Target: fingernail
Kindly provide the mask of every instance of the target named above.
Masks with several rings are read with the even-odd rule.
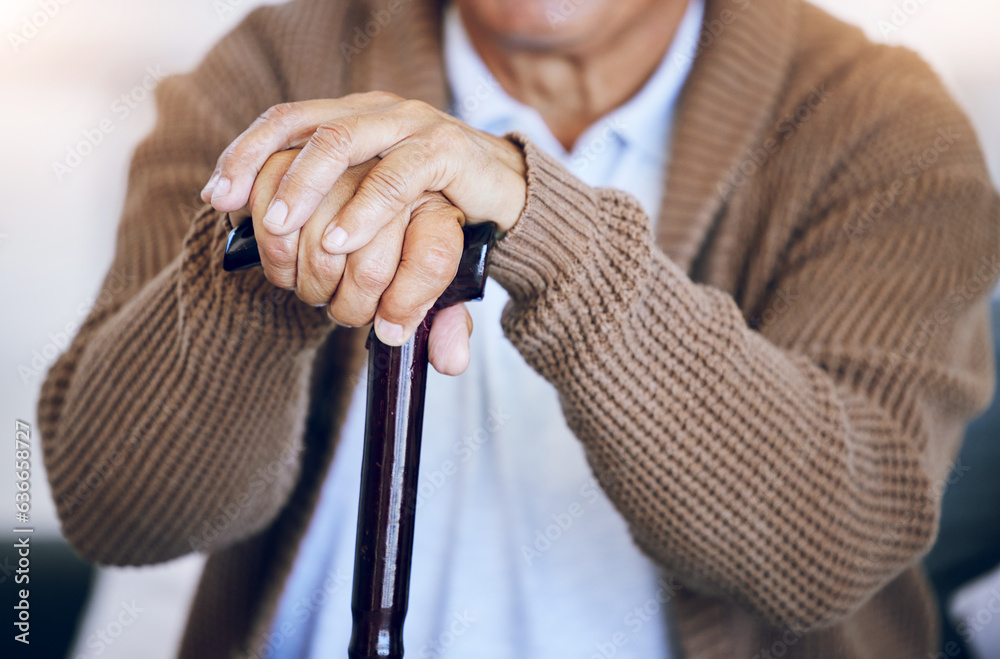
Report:
[[[231,182],[229,178],[221,177],[217,182],[213,190],[212,196],[213,200],[219,198],[226,196],[231,190]]]
[[[288,212],[288,206],[281,200],[277,200],[273,202],[263,218],[262,222],[275,228],[281,228],[287,220]]]
[[[381,337],[383,341],[390,343],[402,343],[403,337],[403,329],[401,325],[390,323],[382,319],[376,320],[377,328],[377,334]]]
[[[211,177],[206,185],[201,192],[202,197],[207,194],[210,196],[216,185],[220,174],[216,171]]]
[[[342,228],[338,226],[327,232],[324,238],[324,246],[328,249],[338,249],[344,246],[348,238],[348,234]]]

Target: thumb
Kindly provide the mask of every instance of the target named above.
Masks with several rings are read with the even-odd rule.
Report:
[[[429,337],[428,353],[430,362],[437,371],[445,375],[459,375],[465,371],[470,361],[469,341],[472,330],[472,319],[464,303],[448,307],[438,312],[433,320]]]

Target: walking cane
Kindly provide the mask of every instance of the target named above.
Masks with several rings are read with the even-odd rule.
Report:
[[[383,345],[372,328],[366,345],[369,351],[366,420],[354,568],[352,604],[353,627],[348,653],[349,659],[403,658],[402,630],[407,607],[419,465],[419,457],[428,364],[428,335],[436,311],[461,302],[482,299],[487,276],[487,259],[495,237],[492,223],[464,227],[464,249],[456,276],[407,343],[398,347]],[[259,265],[260,261],[251,221],[247,221],[230,233],[223,264],[224,270],[231,271]]]

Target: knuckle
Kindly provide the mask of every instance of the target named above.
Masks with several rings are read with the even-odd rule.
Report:
[[[366,192],[388,202],[404,201],[408,187],[405,179],[397,172],[387,167],[376,167],[369,173],[364,185]]]
[[[239,159],[242,152],[241,145],[241,141],[238,139],[225,148],[218,159],[216,168],[219,172],[221,176],[226,174],[233,162]]]
[[[426,192],[421,197],[419,201],[422,210],[426,210],[433,213],[434,217],[446,222],[455,222],[459,227],[464,223],[465,217],[463,212],[449,201],[441,192]]]
[[[344,257],[327,254],[321,248],[304,250],[299,268],[300,272],[305,273],[311,281],[315,281],[320,288],[333,291],[339,282],[341,274],[341,263]]]
[[[287,272],[295,261],[295,244],[285,240],[277,239],[258,239],[258,249],[260,253],[262,264],[272,272]],[[276,286],[280,284],[272,279]],[[283,278],[287,285],[287,279]]]
[[[260,120],[267,123],[289,124],[298,120],[301,115],[301,104],[294,102],[288,102],[272,106],[260,115]]]
[[[324,192],[309,173],[304,171],[300,168],[291,168],[285,174],[282,179],[282,183],[284,187],[282,197],[286,199],[290,196],[295,195],[294,191],[303,191],[311,194],[315,196],[324,196]]]
[[[462,149],[466,148],[467,136],[464,129],[456,123],[448,121],[437,124],[433,130],[432,142],[439,150],[446,151],[451,151],[455,149]]]
[[[309,141],[326,156],[339,160],[345,159],[345,154],[350,153],[353,146],[353,140],[349,128],[341,122],[330,122],[319,125]]]
[[[436,244],[422,250],[414,264],[419,275],[423,277],[429,285],[447,285],[455,276],[460,256],[453,250],[442,245]]]
[[[386,104],[399,103],[405,99],[394,93],[385,91],[370,91],[363,94],[376,103]]]
[[[431,108],[426,102],[415,99],[407,99],[398,103],[398,109],[405,114],[411,114],[418,115],[426,113]]]
[[[383,296],[378,309],[381,315],[387,320],[405,325],[416,320],[422,319],[432,307],[435,300],[420,302],[410,297],[398,295]]]
[[[371,294],[380,295],[391,283],[394,273],[385,263],[372,259],[357,264],[352,271],[352,278],[353,282],[361,292]]]

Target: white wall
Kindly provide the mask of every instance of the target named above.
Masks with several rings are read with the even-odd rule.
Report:
[[[134,146],[153,127],[154,103],[142,86],[148,71],[180,72],[194,67],[212,44],[254,6],[265,3],[246,0],[174,0],[170,2],[130,2],[123,0],[4,0],[0,8],[0,124],[2,128],[0,242],[0,427],[12,442],[15,418],[35,424],[35,405],[42,377],[23,370],[51,364],[67,327],[80,324],[96,296],[111,259],[117,220],[123,203],[126,168]],[[98,657],[97,646],[88,647],[89,636],[115,622],[123,602],[134,603],[143,611],[100,656],[155,659],[172,657],[203,559],[194,556],[163,567],[103,571],[87,617],[80,624],[80,645],[72,657]],[[31,524],[39,535],[56,536],[59,530],[38,451],[33,456]],[[107,118],[114,128],[71,172],[60,177],[53,170],[53,163],[65,161],[68,149]],[[5,501],[13,494],[12,469],[4,462],[0,475]],[[125,114],[115,102],[124,94],[144,98]],[[23,33],[26,20],[36,17],[42,28]],[[31,35],[24,44],[12,42],[11,33]],[[43,5],[59,8],[48,17],[41,13]]]

